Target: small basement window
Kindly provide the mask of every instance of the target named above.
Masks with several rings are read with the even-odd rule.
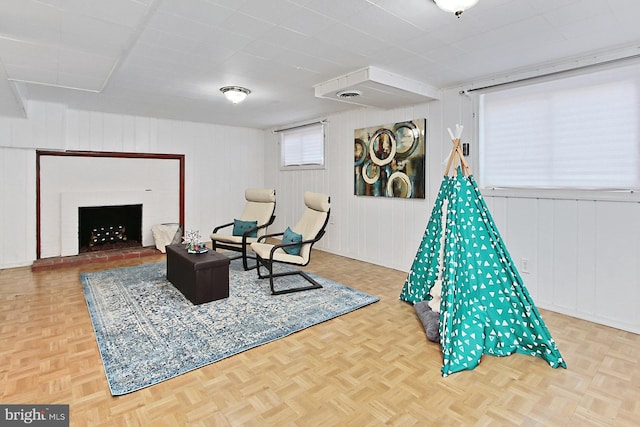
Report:
[[[316,169],[324,169],[325,163],[325,147],[324,127],[323,123],[312,123],[314,124],[305,125],[279,131],[280,137],[281,165],[281,170]]]

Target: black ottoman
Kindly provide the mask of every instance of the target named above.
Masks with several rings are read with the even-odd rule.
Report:
[[[166,245],[167,265],[167,279],[194,304],[200,304],[229,297],[229,258],[213,251],[201,254],[189,254],[183,244]]]

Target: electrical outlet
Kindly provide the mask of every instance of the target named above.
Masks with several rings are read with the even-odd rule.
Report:
[[[530,273],[529,268],[529,259],[525,258],[521,258],[521,272],[524,273],[528,274]]]

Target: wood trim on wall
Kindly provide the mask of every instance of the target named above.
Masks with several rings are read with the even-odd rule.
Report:
[[[129,152],[108,152],[76,151],[72,150],[64,151],[58,151],[36,150],[36,258],[40,260],[41,254],[41,201],[40,178],[40,156],[60,156],[83,157],[100,157],[123,158],[157,159],[174,160],[179,160],[179,223],[184,227],[185,219],[185,208],[184,204],[185,198],[185,158],[184,154],[135,153]]]

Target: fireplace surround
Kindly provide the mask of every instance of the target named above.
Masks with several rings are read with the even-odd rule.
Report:
[[[142,205],[142,222],[141,240],[142,246],[151,246],[155,243],[150,228],[155,224],[173,222],[184,224],[184,183],[185,179],[184,154],[163,154],[69,151],[46,151],[36,150],[36,259],[75,255],[79,254],[79,208],[124,205]]]

